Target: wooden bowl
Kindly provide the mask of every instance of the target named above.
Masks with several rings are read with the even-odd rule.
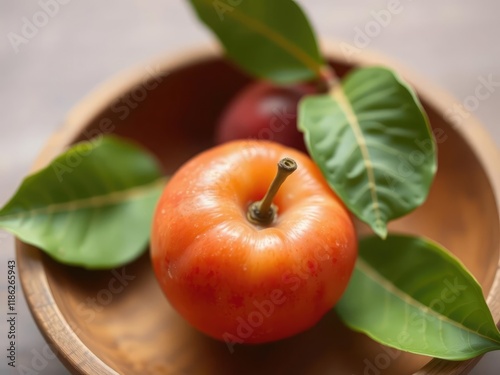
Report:
[[[59,264],[35,248],[17,240],[17,254],[22,285],[33,315],[40,329],[63,363],[75,374],[357,374],[382,372],[386,374],[455,374],[467,372],[478,361],[451,362],[403,353],[379,345],[365,336],[351,331],[340,323],[334,312],[327,314],[317,326],[292,338],[269,344],[256,346],[236,346],[232,355],[224,343],[208,338],[191,327],[169,306],[154,277],[148,254],[123,268],[113,271],[89,271]],[[175,57],[164,58],[115,78],[85,99],[69,116],[65,125],[50,141],[36,162],[35,169],[42,167],[70,144],[110,131],[141,143],[156,153],[162,162],[166,173],[171,173],[185,160],[211,145],[216,120],[229,99],[250,80],[223,60],[217,48],[209,47]],[[479,124],[469,116],[461,126],[454,126],[444,115],[454,102],[435,88],[378,56],[362,53],[353,63],[348,63],[338,49],[330,45],[323,48],[338,73],[343,76],[352,66],[382,64],[395,68],[415,86],[429,115],[433,127],[439,134],[439,169],[427,203],[410,215],[392,224],[390,229],[425,235],[446,246],[461,259],[481,283],[496,322],[500,321],[499,218],[500,179],[498,151]]]

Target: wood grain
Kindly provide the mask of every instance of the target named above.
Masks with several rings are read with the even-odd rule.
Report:
[[[113,271],[87,271],[57,264],[35,248],[17,241],[17,255],[23,288],[37,324],[64,364],[75,374],[360,374],[368,367],[378,363],[384,374],[465,374],[477,361],[450,362],[402,353],[383,347],[364,336],[350,331],[341,324],[332,311],[314,328],[293,338],[261,346],[236,346],[232,355],[225,344],[204,336],[192,328],[170,307],[155,281],[148,254],[123,269]],[[448,247],[466,264],[482,285],[496,322],[500,322],[500,274],[499,270],[500,236],[499,211],[500,181],[498,152],[475,119],[469,117],[460,128],[447,121],[444,113],[453,104],[450,98],[420,78],[379,56],[362,52],[352,64],[347,63],[331,44],[323,47],[340,76],[356,65],[385,64],[395,68],[415,85],[427,111],[434,129],[440,129],[445,136],[439,144],[439,171],[427,202],[410,215],[391,224],[389,229],[425,235]],[[113,133],[133,139],[151,149],[161,159],[166,173],[173,171],[185,160],[211,145],[214,125],[224,105],[249,80],[222,60],[216,48],[210,47],[172,58],[168,57],[151,63],[162,70],[157,87],[146,90],[147,95],[123,117],[115,105],[152,78],[142,69],[136,69],[119,76],[93,93],[72,112],[62,130],[54,136],[38,159],[35,168],[40,168],[71,143],[97,134],[103,123],[111,121]]]

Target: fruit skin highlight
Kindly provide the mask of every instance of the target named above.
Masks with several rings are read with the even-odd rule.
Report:
[[[232,343],[262,343],[281,339],[301,332],[316,324],[327,311],[339,300],[351,276],[357,253],[357,241],[354,227],[349,213],[327,184],[318,168],[308,156],[296,150],[269,141],[234,141],[205,151],[184,164],[168,183],[160,199],[153,220],[151,247],[151,256],[156,276],[163,291],[173,307],[192,325],[209,336]],[[266,228],[253,224],[247,218],[247,208],[253,202],[262,199],[275,175],[278,161],[284,157],[292,157],[299,167],[282,185],[273,202],[278,208],[276,220]]]
[[[268,140],[280,143],[306,152],[303,136],[297,128],[297,110],[299,101],[304,95],[316,93],[316,87],[311,84],[298,84],[290,86],[279,86],[263,81],[257,81],[242,89],[227,106],[218,122],[216,129],[215,142],[219,144],[238,139]]]

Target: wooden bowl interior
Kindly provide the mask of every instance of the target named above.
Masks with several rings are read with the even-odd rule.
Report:
[[[89,357],[96,356],[116,372],[126,374],[295,374],[362,374],[372,367],[386,374],[406,374],[415,372],[428,362],[429,358],[403,353],[380,346],[363,335],[352,332],[340,323],[334,312],[330,313],[314,328],[298,336],[275,343],[257,346],[236,345],[232,354],[225,343],[210,339],[189,326],[171,307],[163,295],[154,277],[148,253],[135,262],[115,271],[89,271],[61,265],[44,256],[43,263],[52,295],[60,312],[89,351]],[[157,81],[158,86],[139,97],[140,86],[133,89],[96,116],[75,141],[82,140],[97,134],[103,120],[110,119],[115,127],[114,133],[134,140],[146,146],[159,157],[166,173],[173,173],[181,163],[212,144],[213,132],[217,119],[228,100],[250,80],[218,58],[209,58],[165,72]],[[498,262],[499,222],[493,191],[475,154],[469,145],[442,115],[424,100],[433,128],[442,130],[439,147],[439,170],[428,201],[410,215],[391,224],[391,230],[425,235],[446,246],[460,258],[478,279],[487,294],[491,286]],[[128,116],[120,107],[129,96],[136,108],[130,107]],[[335,69],[342,75],[351,68],[347,65],[334,62]]]

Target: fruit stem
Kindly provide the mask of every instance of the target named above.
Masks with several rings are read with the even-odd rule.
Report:
[[[282,158],[278,164],[278,170],[276,175],[264,197],[261,201],[254,202],[249,207],[247,214],[248,220],[255,224],[262,225],[268,225],[272,223],[275,218],[277,210],[276,208],[272,203],[273,199],[286,178],[297,169],[297,164],[292,158]]]

